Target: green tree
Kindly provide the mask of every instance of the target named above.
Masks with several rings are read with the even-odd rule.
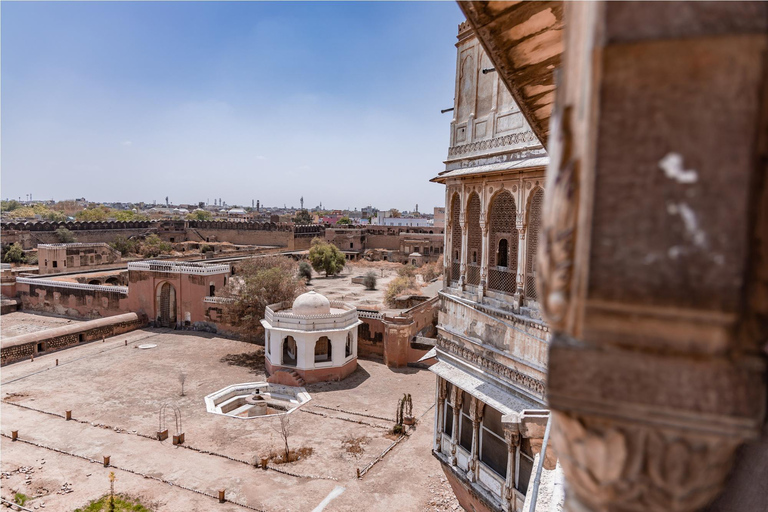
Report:
[[[304,282],[297,274],[297,266],[295,261],[290,258],[282,256],[254,257],[245,260],[237,266],[236,275],[231,278],[223,295],[235,299],[228,309],[235,328],[246,337],[254,337],[257,333],[261,333],[263,329],[260,322],[268,305],[283,302],[291,303],[299,294],[306,290]]]
[[[111,213],[111,210],[108,208],[103,206],[99,206],[94,208],[89,208],[81,211],[76,214],[76,220],[81,221],[102,222],[107,220]]]
[[[391,217],[396,218],[400,218],[401,216],[401,214],[399,210],[393,208],[389,210],[390,214]]]
[[[309,252],[309,259],[312,266],[317,272],[325,271],[326,276],[338,274],[344,267],[346,259],[344,254],[335,246],[324,241],[316,237],[312,242]]]
[[[114,211],[113,214],[114,219],[118,221],[125,222],[147,220],[150,218],[146,215],[138,213],[132,210],[121,210],[119,211]]]
[[[141,254],[145,257],[155,257],[164,253],[169,253],[172,251],[172,247],[170,243],[162,241],[157,234],[151,234],[145,238],[145,239],[141,246]]]
[[[294,224],[312,224],[312,218],[309,213],[307,209],[300,209],[297,213],[293,220]]]
[[[6,247],[3,257],[3,262],[8,263],[23,263],[25,260],[25,255],[22,246],[18,243],[14,243],[11,245]]]
[[[209,221],[213,219],[212,213],[204,210],[196,210],[191,212],[187,215],[187,219],[190,220],[205,221]]]
[[[138,242],[134,239],[129,239],[125,237],[121,236],[117,236],[114,241],[109,244],[114,249],[118,251],[124,256],[128,254],[135,253],[139,253],[139,246]]]
[[[312,268],[310,264],[305,261],[299,262],[298,273],[298,277],[305,279],[306,283],[310,283],[312,276]]]
[[[352,222],[348,216],[343,216],[337,221],[337,225],[348,225],[352,224]]]
[[[4,200],[0,202],[0,211],[5,212],[9,212],[17,209],[20,205],[19,201],[13,200]]]
[[[74,235],[71,231],[64,227],[59,227],[55,232],[55,234],[60,243],[73,243],[77,241]]]

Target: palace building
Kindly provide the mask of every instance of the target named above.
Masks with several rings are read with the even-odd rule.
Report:
[[[468,23],[459,25],[455,103],[445,170],[431,181],[446,185],[444,262],[446,271],[441,301],[436,348],[437,363],[430,368],[437,376],[434,454],[440,461],[457,496],[465,510],[522,510],[530,492],[549,415],[545,407],[545,386],[549,330],[540,317],[536,284],[536,251],[545,189],[543,181],[549,158],[480,44]],[[551,488],[556,460],[551,451],[546,455],[545,478]]]

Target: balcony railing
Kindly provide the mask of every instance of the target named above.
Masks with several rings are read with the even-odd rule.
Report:
[[[460,273],[460,262],[456,261],[455,261],[451,263],[450,277],[450,281],[455,283],[459,283]]]
[[[467,284],[477,286],[480,282],[480,266],[476,264],[468,264],[467,269]]]
[[[488,272],[488,289],[511,295],[516,292],[516,272],[507,267],[489,267]]]

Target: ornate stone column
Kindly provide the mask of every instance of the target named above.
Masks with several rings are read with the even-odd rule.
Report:
[[[457,461],[456,454],[457,450],[460,415],[463,397],[461,389],[454,385],[451,390],[453,401],[453,424],[451,442],[451,456],[450,458],[452,466],[457,466]]]
[[[517,265],[516,288],[516,301],[518,306],[522,305],[525,294],[524,289],[526,278],[526,260],[527,252],[526,229],[524,222],[525,213],[524,215],[525,204],[522,201],[518,208],[522,208],[522,211],[518,211],[516,215],[516,228],[518,231],[518,244]]]
[[[482,246],[480,262],[480,282],[478,288],[478,300],[481,300],[483,296],[487,285],[488,273],[488,258],[489,238],[488,234],[489,232],[485,217],[485,213],[482,211],[481,216],[480,225],[482,233]]]
[[[460,208],[460,219],[462,238],[460,274],[459,285],[463,290],[466,283],[466,278],[468,255],[468,234],[466,216],[466,210],[467,194],[463,184],[460,199],[461,203]]]
[[[502,507],[505,512],[515,512],[515,483],[516,473],[518,469],[516,462],[516,450],[520,447],[521,437],[518,428],[519,423],[512,426],[505,428],[504,432],[508,450],[507,473],[505,483],[503,487],[503,491]]]
[[[443,418],[445,407],[445,399],[447,395],[447,390],[446,381],[438,376],[438,384],[436,387],[436,401],[435,422],[434,429],[435,435],[434,450],[439,452],[441,449]]]
[[[548,139],[550,155],[537,277],[542,307],[553,333],[549,359],[548,400],[554,412],[553,438],[567,481],[566,509],[573,511],[694,511],[707,505],[722,489],[739,444],[758,435],[764,420],[766,397],[764,344],[768,330],[768,201],[766,164],[768,123],[766,4],[649,4],[576,2],[565,4],[565,57]]]
[[[471,398],[470,413],[470,417],[472,421],[473,431],[470,466],[467,476],[470,481],[475,482],[479,476],[479,433],[481,421],[483,416],[484,404],[474,397]]]

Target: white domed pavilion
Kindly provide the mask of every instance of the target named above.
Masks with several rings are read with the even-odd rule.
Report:
[[[288,308],[283,302],[266,307],[265,317],[261,322],[265,329],[265,364],[270,382],[298,385],[323,381],[338,381],[353,373],[357,366],[357,327],[361,324],[355,307],[342,302],[331,302],[323,295],[312,291],[299,295]]]

